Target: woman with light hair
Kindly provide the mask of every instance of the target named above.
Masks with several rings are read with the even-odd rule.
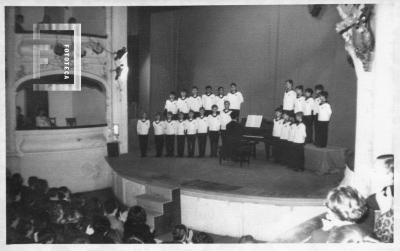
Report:
[[[333,230],[337,231],[340,227],[349,225],[353,225],[361,219],[364,215],[367,210],[366,202],[364,198],[361,196],[357,190],[349,186],[344,187],[338,187],[333,189],[328,193],[325,205],[327,208],[327,212],[324,219],[322,219],[322,228],[314,231],[309,242],[318,243],[326,243],[330,234]]]

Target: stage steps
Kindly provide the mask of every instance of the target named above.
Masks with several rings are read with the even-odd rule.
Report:
[[[166,233],[171,231],[175,225],[180,224],[181,222],[180,195],[180,189],[169,185],[153,184],[146,184],[146,193],[136,196],[137,205],[141,206],[146,210],[147,218],[147,223],[150,227],[155,229],[157,235]]]

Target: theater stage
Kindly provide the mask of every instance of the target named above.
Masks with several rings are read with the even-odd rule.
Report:
[[[180,192],[180,198],[181,222],[194,229],[220,235],[239,237],[245,234],[251,234],[257,239],[265,241],[275,241],[291,231],[295,227],[307,220],[324,212],[323,201],[328,191],[339,184],[342,178],[342,173],[319,175],[309,171],[295,172],[283,166],[266,161],[260,148],[257,153],[258,159],[252,159],[248,165],[224,161],[220,166],[217,158],[159,158],[151,157],[141,158],[137,152],[122,155],[116,158],[106,158],[113,171],[113,191],[118,198],[129,206],[142,203],[144,197],[149,200],[149,191],[155,191],[154,187],[179,188]],[[148,204],[154,208],[155,200]]]

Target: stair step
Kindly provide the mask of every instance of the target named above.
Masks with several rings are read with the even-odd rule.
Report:
[[[172,193],[173,189],[161,186],[154,185],[150,185],[146,187],[146,193],[148,194],[152,194],[159,195],[170,200],[172,200]]]
[[[137,203],[139,205],[143,207],[144,208],[146,208],[151,211],[158,212],[163,212],[164,208],[164,204],[165,204],[172,201],[171,200],[160,195],[154,194],[144,194],[136,197]]]
[[[154,211],[150,209],[144,208],[146,212],[147,217],[147,221],[146,222],[151,228],[155,228],[155,221],[157,217],[162,217],[163,215],[163,213],[162,212]]]

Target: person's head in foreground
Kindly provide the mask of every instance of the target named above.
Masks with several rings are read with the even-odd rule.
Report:
[[[254,238],[253,236],[249,235],[245,235],[243,236],[239,239],[238,243],[242,244],[246,244],[257,243],[257,242]]]
[[[204,232],[198,232],[193,234],[192,242],[195,243],[201,244],[210,243],[214,243],[214,241],[212,237],[206,233]]]
[[[172,232],[173,242],[176,243],[185,243],[187,240],[189,231],[188,230],[186,226],[182,224],[179,224],[175,226]]]
[[[363,233],[361,229],[356,225],[344,225],[346,226],[337,227],[333,228],[330,232],[328,238],[327,243],[359,243],[363,242]]]
[[[346,225],[354,224],[363,217],[367,210],[366,200],[361,196],[357,190],[349,186],[345,187],[338,187],[333,189],[328,193],[325,205],[327,209],[326,219],[323,220],[323,230],[329,230],[334,227],[338,227]]]

